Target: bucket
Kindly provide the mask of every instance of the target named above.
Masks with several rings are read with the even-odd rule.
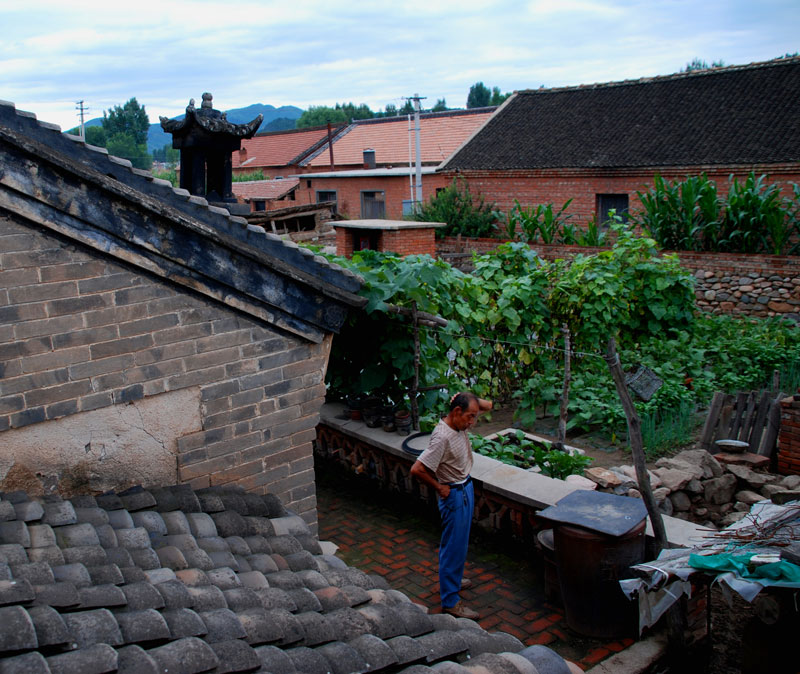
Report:
[[[645,561],[645,519],[629,532],[620,536],[611,536],[579,527],[564,525],[556,526],[554,530],[555,555],[558,568],[559,583],[568,626],[579,634],[598,638],[635,637],[638,633],[638,602],[628,600],[621,590],[618,580],[628,577],[629,566]]]

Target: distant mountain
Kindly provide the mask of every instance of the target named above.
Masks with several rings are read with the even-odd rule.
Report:
[[[258,131],[270,131],[285,130],[294,128],[295,122],[304,111],[296,106],[282,106],[278,108],[271,105],[259,104],[254,104],[249,106],[226,111],[228,120],[237,124],[248,123],[260,114],[265,117]],[[171,135],[163,131],[159,122],[150,125],[147,141],[148,152],[161,148],[172,141]],[[97,117],[85,122],[85,127],[100,126],[103,118]],[[182,119],[185,115],[179,115],[172,119]]]
[[[294,127],[294,123],[304,111],[296,106],[282,106],[278,108],[271,105],[259,104],[254,104],[241,108],[233,109],[226,111],[228,120],[233,123],[240,124],[252,121],[259,113],[265,117],[258,131],[273,130],[283,130]],[[162,130],[160,123],[150,124],[147,142],[148,152],[161,148],[172,141],[172,136]],[[280,124],[279,128],[272,127],[273,122]],[[172,119],[182,119],[185,115],[180,115]]]

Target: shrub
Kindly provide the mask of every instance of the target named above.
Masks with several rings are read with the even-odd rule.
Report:
[[[427,202],[418,207],[413,219],[419,221],[447,223],[447,227],[437,229],[437,237],[459,234],[470,237],[491,237],[498,231],[496,223],[500,215],[493,203],[486,202],[482,195],[472,193],[466,181],[462,178],[455,178],[449,186],[440,191]]]

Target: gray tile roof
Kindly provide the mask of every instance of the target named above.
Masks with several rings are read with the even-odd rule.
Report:
[[[0,674],[40,672],[164,672],[188,674],[198,672],[334,672],[343,674],[384,671],[453,671],[446,666],[497,672],[530,672],[535,653],[509,634],[486,632],[473,621],[432,614],[386,584],[382,577],[363,573],[324,551],[303,520],[285,509],[273,495],[259,496],[234,488],[212,488],[194,492],[184,484],[149,491],[139,488],[96,496],[30,498],[23,492],[0,494]]]
[[[25,217],[82,244],[207,295],[318,343],[327,332],[338,332],[349,307],[362,307],[367,300],[357,295],[364,279],[291,241],[283,239],[206,201],[132,166],[130,161],[109,155],[106,149],[88,145],[78,137],[61,133],[59,126],[38,121],[32,113],[16,110],[12,102],[0,101],[0,209],[24,213]]]
[[[800,118],[797,113],[797,103],[800,98],[800,57],[622,82],[516,92],[481,129],[444,164],[439,170],[515,170],[561,168],[688,166],[800,162]]]

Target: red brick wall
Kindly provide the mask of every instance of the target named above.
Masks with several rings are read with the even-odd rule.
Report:
[[[800,474],[800,400],[793,397],[787,397],[781,401],[781,422],[778,443],[778,472],[785,474]]]
[[[330,177],[322,178],[306,178],[301,176],[297,194],[297,205],[316,203],[316,193],[320,190],[328,191],[333,190],[337,191],[338,213],[347,219],[361,219],[361,192],[366,191],[385,191],[385,215],[387,219],[403,220],[402,201],[411,199],[408,176],[384,176],[349,178]],[[435,189],[446,187],[452,179],[437,174],[422,176],[423,192],[423,201],[427,201],[435,193]],[[312,187],[306,186],[309,180]]]
[[[397,253],[402,256],[417,254],[426,254],[436,257],[435,228],[414,228],[399,230],[378,230],[377,243],[377,250]],[[365,232],[365,230],[336,227],[336,245],[337,255],[351,257],[354,251],[354,235]]]
[[[725,193],[728,188],[728,179],[731,174],[738,176],[740,180],[752,170],[758,175],[766,173],[771,181],[784,183],[787,196],[790,192],[789,182],[800,182],[800,167],[796,164],[776,166],[746,166],[648,167],[629,169],[558,169],[515,171],[463,171],[459,175],[467,180],[471,191],[481,194],[504,212],[513,207],[515,198],[523,206],[552,203],[559,207],[569,199],[573,199],[566,213],[572,214],[572,221],[581,225],[596,215],[596,195],[601,194],[628,194],[630,208],[635,209],[640,205],[635,192],[645,190],[652,186],[654,175],[659,174],[669,181],[704,172],[717,183],[719,193]],[[456,174],[447,172],[440,175],[445,179],[444,184],[448,184]]]

